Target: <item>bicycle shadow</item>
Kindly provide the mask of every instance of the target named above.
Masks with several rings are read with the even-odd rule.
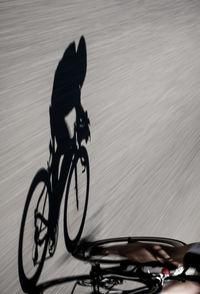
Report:
[[[89,169],[89,160],[87,150],[82,143],[83,139],[87,142],[90,135],[90,131],[89,126],[90,122],[88,116],[81,103],[81,90],[85,79],[87,68],[87,55],[85,38],[82,36],[79,41],[77,48],[74,41],[67,47],[56,69],[54,79],[51,100],[51,104],[49,110],[50,120],[51,138],[49,146],[50,156],[48,163],[47,169],[43,168],[39,169],[33,179],[28,192],[23,212],[20,230],[18,256],[18,269],[20,284],[25,293],[29,293],[36,285],[42,271],[45,260],[53,256],[57,247],[59,220],[61,204],[63,196],[65,196],[64,209],[64,230],[65,244],[68,251],[72,252],[80,240],[83,229],[86,216],[89,193],[90,174]],[[70,204],[69,197],[72,193],[73,205],[73,209],[78,213],[82,208],[80,221],[75,237],[69,234],[69,228],[68,215],[72,210]],[[68,126],[65,119],[73,109],[76,114],[74,126],[74,134],[71,139]],[[84,194],[85,198],[79,196],[80,178],[85,185]],[[70,228],[74,230],[73,221]],[[27,260],[24,253],[29,254]],[[31,248],[30,252],[23,250]],[[81,203],[82,198],[85,202]]]

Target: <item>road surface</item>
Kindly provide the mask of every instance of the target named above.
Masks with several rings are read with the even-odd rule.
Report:
[[[0,246],[1,250],[0,269],[0,293],[22,293],[18,280],[17,261],[18,238],[22,211],[28,189],[34,175],[41,166],[46,166],[50,133],[48,112],[55,69],[66,47],[74,40],[78,42],[80,36],[84,35],[87,43],[88,63],[87,74],[82,93],[82,103],[88,111],[91,122],[91,141],[88,145],[91,171],[90,199],[84,235],[93,234],[94,239],[101,238],[131,235],[161,236],[181,239],[187,242],[200,240],[199,201],[200,183],[200,35],[200,1],[159,0],[147,1],[98,0],[74,1],[59,0],[55,1],[0,0],[1,43],[0,60],[0,128],[1,142],[0,157],[1,161],[0,174],[1,199],[0,212],[1,222]],[[41,280],[87,271],[87,267],[72,259],[65,250],[61,224],[59,243],[55,257],[45,265]],[[48,293],[65,293],[62,287],[55,292]]]

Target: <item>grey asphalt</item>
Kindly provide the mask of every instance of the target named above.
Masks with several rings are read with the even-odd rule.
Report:
[[[93,234],[93,239],[132,235],[161,236],[174,238],[189,242],[200,240],[199,201],[200,183],[200,18],[200,1],[155,0],[151,1],[94,0],[78,1],[59,0],[55,1],[0,0],[1,43],[0,48],[0,137],[0,157],[1,161],[0,174],[1,203],[0,208],[1,225],[0,242],[1,253],[0,264],[0,293],[22,293],[18,280],[17,265],[18,238],[21,218],[26,195],[32,179],[37,170],[46,164],[48,157],[48,146],[50,135],[48,111],[55,69],[66,47],[74,40],[78,42],[81,35],[85,36],[87,45],[88,63],[87,74],[82,93],[82,103],[88,111],[91,122],[91,141],[88,145],[91,171],[90,196],[88,214],[83,235]],[[45,265],[41,280],[75,273],[86,272],[88,266],[74,260],[66,253],[62,232],[62,212],[59,242],[56,255]],[[51,293],[67,293],[62,287]]]

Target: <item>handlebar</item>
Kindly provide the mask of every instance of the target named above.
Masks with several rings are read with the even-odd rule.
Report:
[[[75,285],[84,286],[88,286],[93,288],[93,293],[100,293],[99,288],[107,289],[107,293],[122,293],[120,294],[129,293],[150,293],[154,294],[162,291],[163,285],[168,281],[181,281],[183,282],[188,281],[200,283],[200,276],[193,269],[193,273],[188,269],[183,266],[175,269],[168,270],[161,265],[166,271],[155,271],[155,267],[151,266],[147,263],[148,271],[145,271],[145,264],[136,263],[131,260],[119,260],[114,259],[106,262],[101,262],[100,258],[104,259],[101,253],[103,251],[98,249],[105,249],[108,244],[127,242],[126,244],[133,244],[139,240],[145,242],[145,241],[163,243],[167,244],[172,247],[180,248],[186,246],[184,243],[178,240],[163,238],[133,237],[124,237],[120,238],[108,239],[91,242],[84,242],[80,243],[73,255],[80,260],[91,263],[91,272],[87,275],[66,277],[49,281],[39,284],[36,288],[34,293],[41,294],[46,289],[53,286],[72,281],[76,282],[71,293],[74,293]],[[112,287],[120,285],[125,281],[136,282],[142,283],[145,286],[133,290],[127,291],[120,290],[120,292],[112,292]],[[188,256],[192,254],[193,258],[199,258],[199,243],[198,246],[194,244],[195,246],[192,245],[185,255],[184,262],[187,266],[198,265],[198,263],[191,263]]]

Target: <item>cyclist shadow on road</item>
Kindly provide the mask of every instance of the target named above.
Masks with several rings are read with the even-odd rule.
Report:
[[[55,72],[50,109],[49,113],[50,115],[51,140],[49,145],[51,162],[49,164],[52,177],[52,192],[56,201],[54,201],[55,209],[53,212],[54,216],[52,217],[53,223],[48,225],[55,231],[57,231],[58,223],[55,227],[55,220],[59,219],[60,206],[69,170],[73,155],[77,151],[77,142],[79,146],[83,139],[87,142],[90,135],[89,124],[90,122],[88,118],[87,113],[83,108],[81,101],[81,90],[85,79],[87,68],[87,56],[85,39],[82,35],[78,44],[77,49],[74,41],[66,49],[63,56],[59,62]],[[75,110],[76,116],[76,121],[74,127],[74,133],[72,138],[71,135],[67,124],[65,118],[73,110]],[[58,234],[54,232],[51,236],[54,236],[52,241],[53,247],[56,240],[53,239]],[[78,197],[77,199],[77,208],[78,206]],[[62,160],[61,161],[62,155],[64,155]]]
[[[32,293],[31,289],[34,288],[40,276],[45,260],[53,256],[55,252],[58,240],[59,218],[62,198],[64,198],[64,210],[63,217],[65,245],[67,250],[72,253],[76,248],[80,240],[85,222],[88,202],[90,177],[88,152],[86,148],[81,142],[85,140],[87,142],[90,135],[88,116],[81,103],[81,91],[86,74],[87,66],[87,61],[86,42],[82,35],[76,49],[75,42],[72,42],[67,48],[56,69],[54,80],[51,100],[51,104],[49,110],[50,118],[51,138],[49,146],[50,156],[47,168],[40,168],[33,179],[28,192],[23,212],[20,230],[18,256],[18,266],[19,278],[22,289],[27,293]],[[74,134],[70,138],[70,133],[65,118],[74,108],[76,115],[74,126]]]
[[[85,79],[87,68],[87,56],[85,39],[82,35],[76,50],[75,42],[72,42],[66,49],[61,60],[59,62],[55,72],[50,109],[50,121],[51,135],[50,152],[53,156],[52,165],[52,175],[53,187],[57,186],[59,175],[59,162],[62,155],[65,154],[65,160],[66,162],[60,172],[61,177],[59,181],[59,188],[66,183],[62,183],[62,175],[64,180],[66,179],[65,172],[67,172],[66,164],[69,165],[71,160],[71,155],[74,151],[73,139],[71,139],[69,129],[65,120],[66,117],[74,108],[76,113],[76,122],[80,122],[80,120],[88,119],[83,129],[79,131],[79,140],[85,139],[88,140],[90,133],[88,126],[89,122],[89,118],[86,118],[87,114],[84,110],[81,104],[81,90]]]

